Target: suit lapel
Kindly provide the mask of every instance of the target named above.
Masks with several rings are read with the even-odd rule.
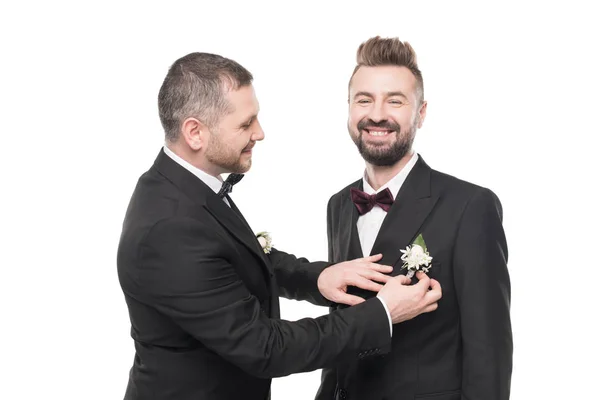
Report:
[[[261,247],[256,237],[254,241],[256,247],[261,255],[268,272],[267,280],[271,291],[269,306],[269,316],[276,318],[280,318],[279,294],[276,280],[272,265],[269,259]],[[228,195],[227,198],[231,206],[231,208],[251,232],[253,232],[251,228],[236,205]]]
[[[258,241],[248,225],[240,214],[239,215],[220,198],[216,195],[207,197],[205,207],[215,218],[226,229],[239,241],[247,247],[260,261],[270,276],[273,275],[270,264],[266,258],[264,253]],[[229,203],[233,206],[233,202]]]
[[[255,236],[241,215],[236,206],[235,210],[231,208],[211,189],[197,177],[178,164],[168,156],[161,150],[155,162],[155,166],[161,174],[169,180],[187,196],[199,205],[205,207],[226,230],[253,253],[260,262],[267,273],[267,281],[270,282],[272,273],[270,264],[266,258]],[[229,202],[234,206],[233,202]]]
[[[279,294],[276,280],[272,265],[268,257],[264,252],[257,239],[254,239],[255,246],[258,250],[264,262],[264,264],[267,268],[268,274],[267,280],[271,291],[268,314],[269,315],[274,318],[280,318]],[[228,195],[227,197],[228,201],[238,217],[242,220],[250,232],[253,232],[251,228],[236,205]]]
[[[421,227],[426,218],[433,209],[438,199],[438,196],[431,196],[430,184],[431,178],[431,169],[420,156],[418,160],[399,191],[393,204],[383,222],[372,249],[371,254],[383,253],[383,258],[379,263],[394,266],[393,275],[397,275],[401,272],[400,258],[402,254],[400,250],[411,244],[418,234]]]
[[[274,275],[270,261],[264,252],[254,233],[254,232],[248,223],[243,216],[243,215],[239,209],[230,197],[231,196],[227,196],[227,199],[231,207],[235,214],[243,223],[251,234],[252,238],[251,242],[256,250],[255,254],[257,254],[261,257],[267,268],[272,278]]]
[[[358,212],[354,204],[351,199],[350,193],[350,189],[349,187],[342,200],[339,219],[340,221],[340,252],[341,260],[332,260],[335,262],[350,260],[363,257],[362,250],[358,233],[357,228]],[[359,180],[350,186],[362,190],[362,180]]]

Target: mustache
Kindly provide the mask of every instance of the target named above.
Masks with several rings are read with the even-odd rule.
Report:
[[[252,149],[255,145],[257,143],[254,141],[255,142],[250,142],[243,150],[243,151],[247,151]]]
[[[378,128],[399,132],[400,128],[399,124],[392,121],[384,120],[377,122],[370,119],[362,119],[357,125],[359,132],[363,130],[367,129],[367,127]]]

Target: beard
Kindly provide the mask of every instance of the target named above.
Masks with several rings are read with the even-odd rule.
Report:
[[[348,124],[349,133],[364,160],[369,163],[376,166],[391,166],[397,163],[411,151],[419,121],[417,116],[414,122],[407,131],[402,129],[399,124],[386,120],[377,123],[369,119],[364,119],[358,122],[355,132]],[[363,140],[363,131],[367,126],[381,128],[392,131],[389,135],[395,135],[395,140],[390,144],[381,144],[381,145],[369,143]]]
[[[237,151],[229,146],[220,139],[218,134],[212,134],[209,140],[209,144],[206,153],[206,157],[208,161],[231,173],[246,173],[250,168],[252,163],[252,159],[242,160],[241,157],[242,151]]]

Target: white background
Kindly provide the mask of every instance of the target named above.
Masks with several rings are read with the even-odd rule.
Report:
[[[0,363],[0,399],[122,399],[134,354],[127,311],[116,273],[116,250],[125,209],[138,176],[150,167],[163,142],[156,104],[157,92],[171,62],[192,51],[214,52],[236,60],[253,72],[266,139],[255,148],[253,170],[234,192],[234,198],[255,230],[270,230],[278,247],[314,260],[326,258],[325,206],[330,195],[361,176],[363,164],[346,131],[346,89],[358,44],[374,35],[397,36],[415,46],[424,76],[428,115],[415,146],[431,167],[493,189],[503,202],[513,291],[512,316],[515,348],[512,399],[594,398],[597,394],[599,348],[598,309],[598,270],[597,155],[599,78],[597,17],[587,3],[481,2],[473,3],[398,1],[262,3],[202,2],[60,2],[24,1],[0,6],[1,71],[0,75],[1,194]],[[274,380],[273,399],[312,399],[320,381],[318,371]],[[326,313],[324,308],[282,300],[283,317],[291,320]]]

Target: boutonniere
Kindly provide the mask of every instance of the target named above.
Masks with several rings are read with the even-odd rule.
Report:
[[[406,250],[401,250],[402,254],[401,259],[404,263],[401,269],[407,268],[408,271],[406,276],[410,278],[419,270],[427,273],[431,266],[432,257],[429,254],[424,240],[422,234],[419,234],[411,246],[406,247]]]
[[[265,254],[269,254],[272,248],[272,240],[271,236],[269,232],[264,231],[256,234],[256,237],[263,250]]]

